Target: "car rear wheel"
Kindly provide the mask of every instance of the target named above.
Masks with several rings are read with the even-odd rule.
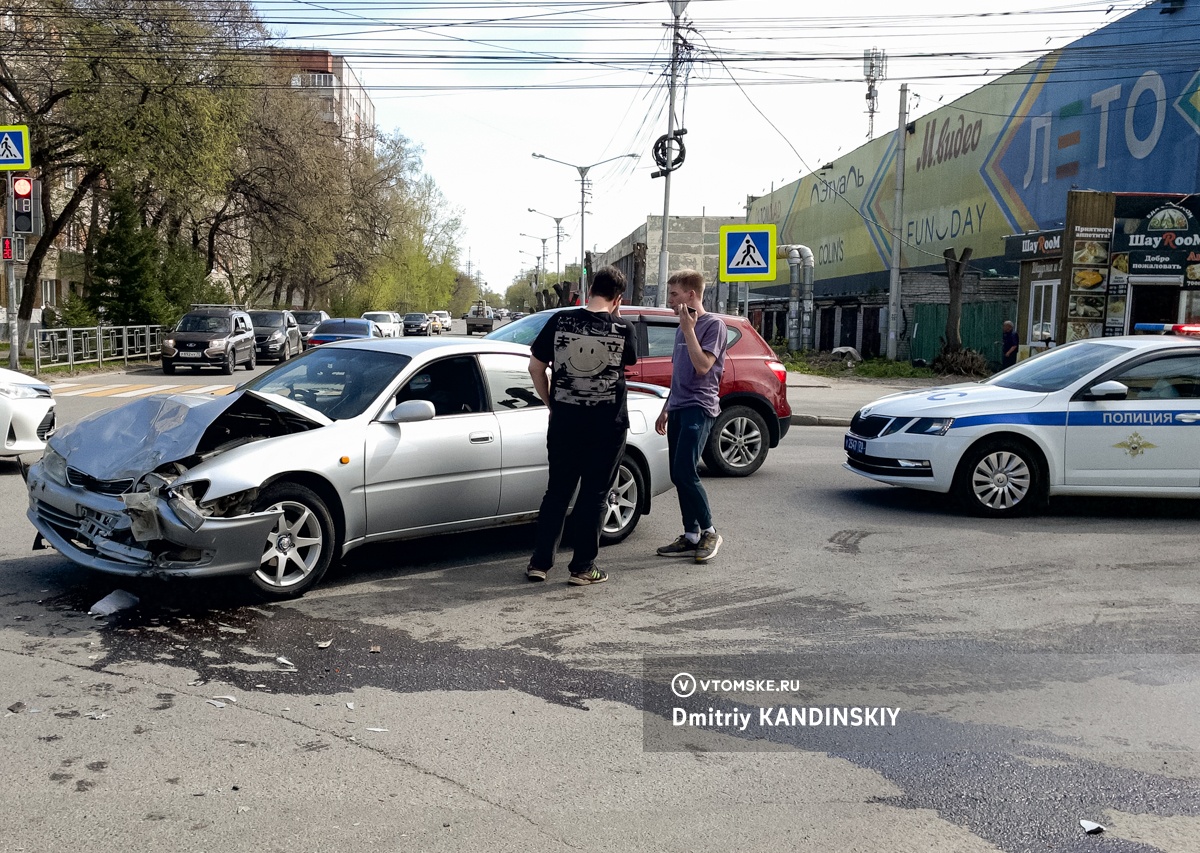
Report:
[[[646,492],[645,479],[640,467],[632,457],[625,455],[620,461],[614,482],[609,492],[601,523],[601,544],[606,545],[619,543],[631,534],[640,520],[643,498]]]
[[[713,424],[703,457],[707,468],[711,471],[726,476],[745,477],[757,471],[765,460],[769,447],[769,437],[765,421],[759,413],[748,407],[735,405],[723,410]]]
[[[256,350],[252,348],[250,351],[248,360],[245,366],[248,371],[252,371],[256,368],[257,360]]]
[[[1010,439],[996,439],[979,443],[963,457],[957,470],[953,489],[956,497],[968,512],[978,516],[999,518],[1026,515],[1045,500],[1047,485],[1040,458],[1026,443]]]
[[[256,511],[281,511],[282,515],[264,543],[260,567],[249,579],[261,595],[275,600],[298,597],[317,584],[332,562],[336,543],[335,529],[331,515],[323,500],[313,491],[299,484],[283,482],[272,485],[261,494],[255,505]]]

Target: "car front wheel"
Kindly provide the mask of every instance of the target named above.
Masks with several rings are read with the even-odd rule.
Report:
[[[752,474],[760,468],[765,460],[769,447],[769,437],[766,424],[761,415],[749,407],[735,405],[723,410],[712,425],[708,443],[703,455],[706,466],[710,471],[726,476],[744,477]]]
[[[261,494],[255,505],[256,511],[279,511],[283,514],[264,542],[260,567],[249,579],[260,594],[269,599],[285,599],[298,597],[317,584],[333,560],[336,536],[332,517],[325,503],[315,492],[298,484],[284,482],[272,485]]]
[[[236,357],[232,348],[227,351],[221,370],[224,375],[232,375],[236,367]]]
[[[1040,458],[1026,443],[1010,439],[996,439],[983,442],[973,448],[963,457],[957,470],[953,489],[956,497],[968,512],[978,516],[999,518],[1026,515],[1044,501],[1047,485]]]
[[[616,476],[608,495],[601,522],[601,544],[606,545],[619,543],[628,537],[636,527],[641,517],[641,509],[645,492],[645,478],[639,465],[629,456],[623,456],[619,464]]]
[[[162,372],[166,375],[175,375],[175,364],[164,359],[162,365]]]

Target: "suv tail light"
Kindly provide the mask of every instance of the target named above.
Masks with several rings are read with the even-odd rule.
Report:
[[[767,367],[773,372],[776,377],[781,383],[786,384],[787,371],[785,367],[780,361],[771,360],[766,362]]]

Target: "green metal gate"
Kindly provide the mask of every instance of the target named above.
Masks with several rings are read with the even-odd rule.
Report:
[[[1015,302],[983,302],[979,303],[964,303],[962,307],[961,334],[964,347],[980,352],[995,369],[1000,367],[1002,353],[1001,337],[1003,320],[1014,320],[1017,308]],[[932,361],[940,351],[945,331],[948,309],[948,305],[919,303],[913,306],[911,333],[910,358]]]

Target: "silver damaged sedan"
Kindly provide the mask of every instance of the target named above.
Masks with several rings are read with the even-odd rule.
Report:
[[[547,482],[546,432],[548,415],[527,375],[528,347],[496,341],[413,340],[400,338],[350,341],[317,347],[248,382],[226,397],[159,394],[96,414],[58,432],[28,476],[29,518],[45,541],[79,565],[119,575],[245,576],[267,598],[296,597],[317,583],[333,560],[364,544],[526,522],[534,520]],[[607,544],[625,539],[650,507],[651,497],[671,488],[666,441],[652,426],[663,405],[664,390],[630,383],[628,444],[610,495],[601,535]]]

